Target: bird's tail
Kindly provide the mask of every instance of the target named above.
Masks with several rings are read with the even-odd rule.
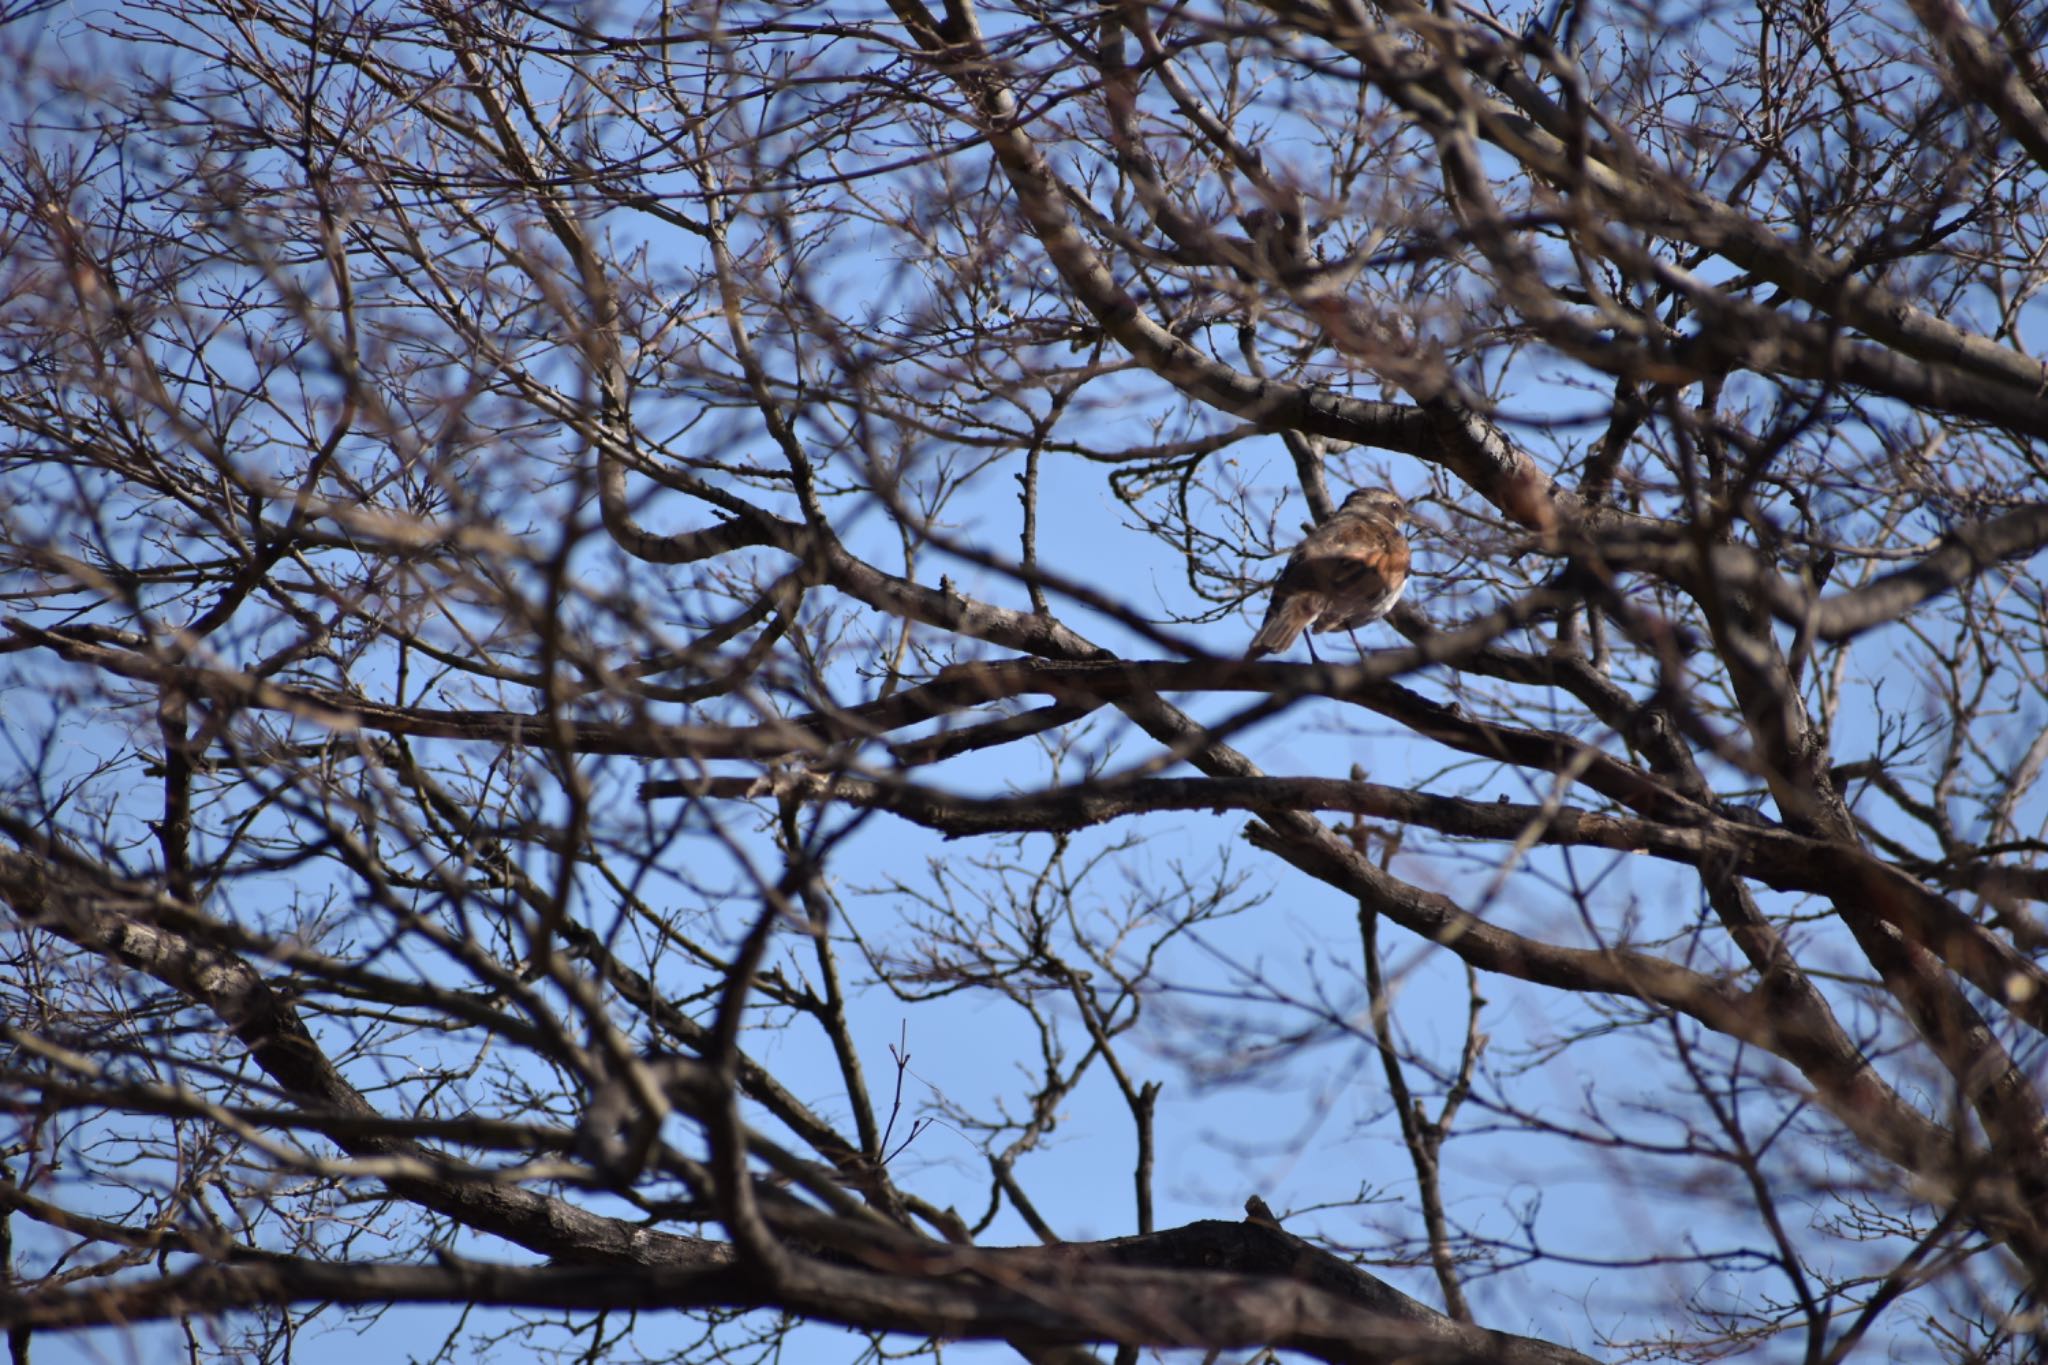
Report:
[[[1317,615],[1318,605],[1313,599],[1298,595],[1276,595],[1259,629],[1252,639],[1245,655],[1246,659],[1255,659],[1265,654],[1285,652]]]

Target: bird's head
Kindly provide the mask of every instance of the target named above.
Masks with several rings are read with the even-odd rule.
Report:
[[[1339,514],[1359,515],[1378,514],[1397,527],[1407,520],[1408,514],[1406,505],[1400,497],[1390,490],[1381,488],[1361,488],[1348,495],[1339,509]]]

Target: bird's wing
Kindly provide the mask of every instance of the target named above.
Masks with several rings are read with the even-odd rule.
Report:
[[[1408,571],[1409,549],[1404,538],[1383,517],[1339,518],[1319,527],[1298,545],[1280,574],[1278,587],[1292,591],[1318,593],[1338,597],[1372,597],[1389,590]]]

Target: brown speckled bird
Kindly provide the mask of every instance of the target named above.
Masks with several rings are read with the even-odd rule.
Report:
[[[1354,490],[1330,519],[1308,533],[1289,557],[1276,582],[1265,618],[1247,650],[1247,659],[1287,650],[1304,629],[1316,632],[1349,631],[1384,616],[1399,599],[1409,572],[1410,548],[1398,527],[1407,519],[1407,507],[1393,491],[1377,488]]]

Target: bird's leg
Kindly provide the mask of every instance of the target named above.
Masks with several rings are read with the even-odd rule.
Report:
[[[1355,628],[1347,632],[1355,649],[1361,658],[1366,649],[1358,639]]]
[[[1303,639],[1311,656],[1312,661],[1319,664],[1320,660],[1314,649],[1313,642],[1312,633],[1305,630],[1303,633]]]

